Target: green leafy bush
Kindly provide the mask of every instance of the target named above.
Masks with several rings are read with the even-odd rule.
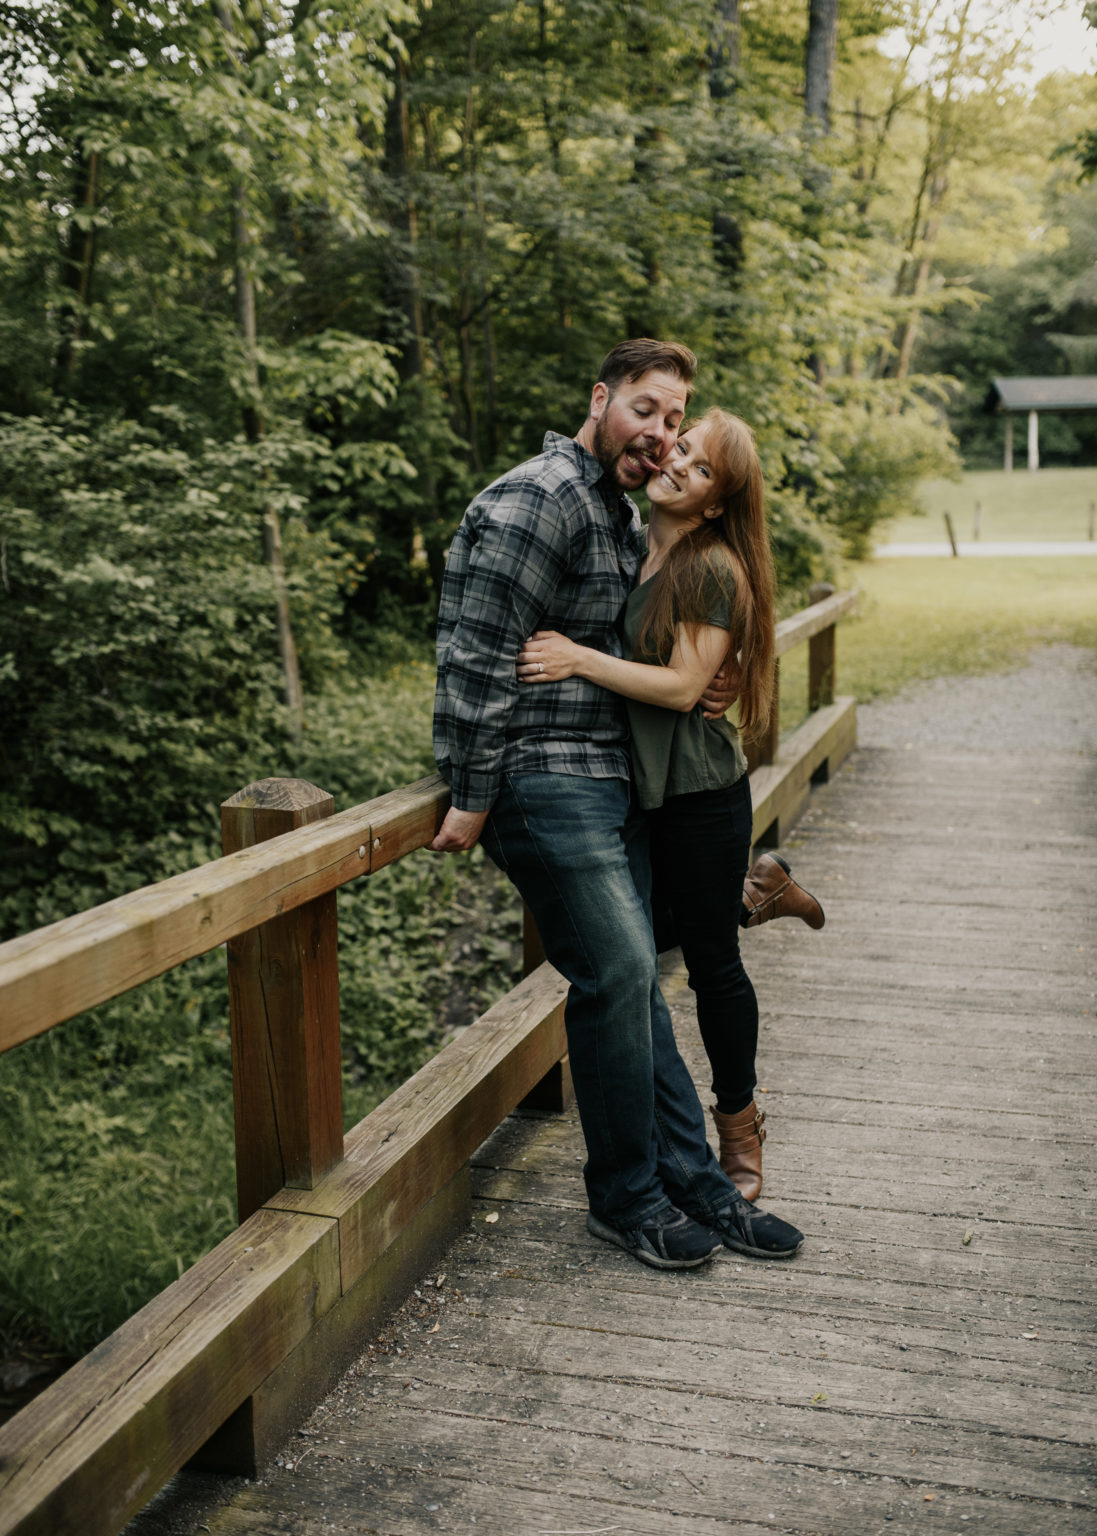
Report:
[[[959,478],[962,464],[934,408],[909,391],[900,400],[854,399],[831,414],[811,505],[821,520],[839,532],[845,556],[859,560],[871,552],[873,530],[888,519],[917,509],[916,492],[922,480],[933,477]]]
[[[219,801],[253,776],[259,763],[270,773],[286,762],[271,580],[263,562],[257,499],[273,460],[278,466],[282,500],[287,501],[292,446],[276,440],[256,451],[244,445],[188,441],[187,425],[165,411],[149,427],[123,421],[93,427],[70,412],[54,421],[0,417],[0,453],[9,471],[0,490],[0,540],[4,553],[0,614],[0,707],[7,725],[0,783],[0,836],[9,852],[0,871],[0,933],[21,932],[208,857]],[[297,581],[309,580],[313,601],[302,603],[298,627],[304,665],[329,662],[333,647],[321,617],[324,561],[319,551],[312,571],[298,550]]]

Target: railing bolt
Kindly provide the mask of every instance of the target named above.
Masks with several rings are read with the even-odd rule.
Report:
[[[366,851],[365,844],[359,846],[358,855],[361,860],[365,858]]]
[[[374,838],[373,845],[374,849],[380,849],[382,845],[382,841],[380,837]]]

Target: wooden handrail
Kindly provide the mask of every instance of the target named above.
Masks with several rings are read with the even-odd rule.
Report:
[[[0,945],[0,1053],[276,916],[363,875],[370,874],[432,840],[449,804],[449,790],[437,774],[310,825],[128,894]]]
[[[839,618],[853,611],[857,604],[859,594],[854,590],[835,593],[780,622],[776,627],[775,644],[775,654],[780,657],[823,631],[832,628]]]

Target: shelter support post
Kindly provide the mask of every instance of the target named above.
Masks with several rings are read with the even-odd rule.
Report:
[[[1004,469],[1008,474],[1013,471],[1013,417],[1007,414],[1005,421]]]
[[[1038,422],[1038,412],[1034,409],[1029,411],[1028,418],[1028,470],[1033,472],[1039,469]]]

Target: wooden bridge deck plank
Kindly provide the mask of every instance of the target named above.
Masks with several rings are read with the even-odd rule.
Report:
[[[690,1275],[652,1273],[590,1238],[583,1227],[582,1144],[575,1117],[510,1119],[476,1155],[473,1227],[448,1253],[442,1285],[424,1284],[285,1453],[285,1463],[201,1519],[214,1536],[356,1530],[412,1536],[428,1532],[635,1532],[638,1536],[935,1531],[1081,1536],[1097,1527],[1095,1275],[1097,1036],[1092,913],[1097,886],[1094,763],[1069,752],[1032,762],[919,747],[860,750],[817,796],[790,849],[797,871],[828,908],[824,933],[773,923],[744,940],[764,1013],[759,1072],[769,1116],[766,1204],[803,1226],[809,1240],[795,1262],[768,1266],[728,1255]],[[707,1081],[685,980],[672,968],[667,990],[698,1083]],[[133,1536],[173,1535],[143,1516]]]
[[[638,1532],[797,1530],[836,1536],[877,1529],[879,1473],[862,1473],[831,1447],[830,1463],[789,1465],[756,1452],[698,1449],[688,1429],[679,1443],[547,1430],[527,1420],[477,1420],[447,1411],[426,1412],[407,1407],[386,1415],[368,1439],[350,1438],[340,1447],[323,1445],[298,1473],[296,1493],[305,1511],[315,1516],[317,1496],[330,1524],[305,1529],[415,1533],[433,1530],[487,1530],[515,1536],[538,1532]],[[1077,1506],[1053,1499],[1018,1504],[1010,1496],[914,1474],[888,1479],[889,1505],[900,1528],[931,1516],[938,1529],[957,1530],[964,1517],[998,1536],[1071,1536],[1085,1529]],[[482,1443],[472,1466],[461,1443],[477,1432]],[[379,1522],[377,1471],[390,1486]],[[296,1525],[260,1524],[251,1530],[298,1530]],[[332,1506],[342,1505],[342,1519],[332,1522]]]
[[[386,1412],[444,1413],[491,1422],[532,1424],[548,1432],[576,1434],[634,1444],[669,1444],[705,1450],[710,1457],[727,1451],[727,1436],[720,1410],[731,1395],[726,1390],[702,1395],[680,1388],[656,1386],[607,1394],[602,1381],[581,1375],[570,1377],[563,1393],[555,1376],[534,1369],[516,1373],[517,1381],[489,1364],[468,1365],[456,1384],[451,1373],[433,1359],[409,1363],[404,1373],[387,1377],[376,1402]],[[829,1465],[847,1449],[849,1470],[911,1479],[910,1431],[901,1417],[765,1401],[738,1394],[737,1454],[794,1466],[804,1464]],[[1001,1461],[996,1436],[987,1429],[925,1424],[925,1449],[915,1474],[970,1487],[986,1485],[1001,1493],[1012,1490],[1012,1477]],[[1063,1494],[1065,1478],[1084,1483],[1090,1465],[1087,1448],[1034,1435],[1015,1444],[1039,1496],[1053,1499]]]

